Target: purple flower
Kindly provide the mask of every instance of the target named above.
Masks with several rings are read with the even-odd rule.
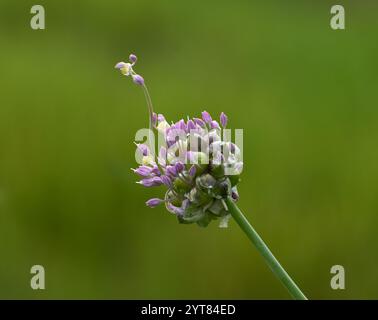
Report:
[[[123,75],[128,76],[133,73],[132,66],[132,64],[123,62],[120,62],[115,65],[116,70],[117,69],[120,70],[120,71]]]
[[[220,116],[220,122],[223,128],[225,128],[227,124],[228,120],[228,118],[223,111]]]
[[[191,130],[195,130],[196,128],[196,126],[193,120],[188,120],[187,125],[187,129],[190,133]]]
[[[142,177],[146,177],[150,176],[153,172],[153,168],[148,166],[143,166],[145,165],[141,166],[136,169],[132,169],[135,173]]]
[[[166,167],[166,173],[174,177],[177,176],[177,171],[176,166],[172,166],[170,165]]]
[[[205,127],[205,123],[202,119],[198,118],[195,118],[193,119],[195,123],[196,124],[201,127],[203,127],[201,128]]]
[[[175,164],[175,168],[177,172],[178,173],[184,170],[184,164],[180,162],[178,162]]]
[[[115,66],[116,69],[120,69],[126,66],[126,63],[124,62],[118,62]]]
[[[165,121],[165,117],[161,114],[158,114],[158,119],[157,117],[158,122],[160,122]]]
[[[161,175],[161,173],[158,166],[156,165],[155,164],[152,168],[152,173],[159,176]]]
[[[158,198],[152,198],[150,199],[147,201],[146,200],[146,205],[149,207],[153,208],[157,206],[161,203],[165,201]]]
[[[213,120],[210,122],[210,127],[213,129],[220,129],[220,127],[217,121]]]
[[[203,111],[202,114],[202,120],[203,118],[204,122],[209,123],[212,121],[212,117],[210,115],[207,111]]]
[[[133,75],[132,74],[132,78],[135,84],[143,86],[144,85],[144,81],[143,77],[137,74]]]
[[[162,178],[161,179],[164,185],[166,185],[169,189],[172,186],[172,182],[170,178],[168,176],[164,175],[160,177]]]
[[[135,64],[137,60],[137,56],[133,54],[130,54],[129,57],[129,61],[133,64]]]
[[[136,183],[138,183],[146,187],[150,187],[159,186],[163,184],[163,182],[161,178],[159,177],[154,177],[150,178],[143,179],[140,181]]]
[[[182,119],[177,123],[178,129],[179,129],[186,132],[187,131],[187,127],[184,120]]]

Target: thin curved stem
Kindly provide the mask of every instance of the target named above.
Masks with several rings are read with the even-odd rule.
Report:
[[[225,200],[225,201],[232,216],[247,236],[255,246],[259,252],[264,258],[266,262],[272,271],[278,278],[287,289],[294,299],[301,300],[307,300],[306,296],[302,292],[285,270],[274,256],[267,246],[256,231],[254,229],[246,218],[230,197]]]
[[[153,113],[153,107],[151,98],[149,94],[149,92],[146,85],[143,84],[142,88],[145,96],[148,108],[149,114],[149,129],[152,130],[153,125],[152,127]]]
[[[155,151],[155,137],[153,131],[154,126],[153,125],[153,120],[154,112],[151,98],[148,90],[146,85],[144,83],[142,87],[144,93],[147,105],[149,114],[149,146],[150,150],[155,158],[156,158]],[[158,160],[156,160],[156,162],[161,172],[163,172]]]

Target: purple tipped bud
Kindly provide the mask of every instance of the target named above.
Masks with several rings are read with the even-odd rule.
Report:
[[[144,85],[144,81],[143,77],[137,74],[136,75],[132,75],[133,80],[135,84],[143,86]]]
[[[141,166],[136,169],[133,169],[133,171],[137,174],[142,177],[146,177],[150,176],[153,172],[153,168],[152,168],[148,166]]]
[[[188,120],[187,125],[187,127],[188,131],[193,130],[197,129],[196,128],[196,126],[193,120]]]
[[[137,56],[133,54],[130,54],[129,57],[129,61],[134,64],[135,64],[137,60]]]
[[[227,124],[228,120],[228,118],[223,111],[220,116],[220,122],[223,128],[225,128]]]
[[[178,123],[172,123],[170,127],[167,129],[167,133],[171,130],[179,129],[178,128]]]
[[[116,64],[115,67],[116,69],[120,69],[126,66],[126,63],[124,62],[120,62]]]
[[[184,164],[180,162],[178,162],[175,164],[175,168],[177,172],[178,173],[184,170]]]
[[[197,169],[195,165],[193,165],[189,170],[189,176],[194,177],[196,173]]]
[[[217,121],[213,120],[210,122],[210,127],[213,129],[220,129],[220,127]]]
[[[180,121],[176,123],[176,125],[178,128],[179,129],[183,131],[186,131],[187,129],[187,127],[184,120],[182,118]]]
[[[154,177],[150,178],[142,179],[139,183],[146,187],[150,187],[159,186],[163,184],[163,183],[160,177]]]
[[[196,124],[201,127],[203,127],[201,128],[205,127],[205,123],[202,119],[198,118],[195,118],[193,119],[195,123]]]
[[[172,182],[170,178],[168,176],[164,175],[160,177],[162,178],[161,179],[164,185],[166,185],[169,189],[172,186]]]
[[[139,151],[140,151],[143,156],[147,156],[149,153],[149,149],[147,145],[143,144],[138,144],[137,147]]]
[[[156,165],[154,165],[152,169],[152,173],[156,175],[159,175],[160,177],[161,173],[158,166]]]
[[[176,166],[167,166],[166,169],[166,173],[174,177],[177,176],[177,171]]]
[[[161,114],[158,114],[158,119],[157,117],[158,122],[160,122],[165,121],[165,117]]]
[[[161,203],[165,201],[158,198],[151,198],[153,199],[148,199],[150,200],[146,201],[146,205],[151,208],[153,208],[157,206]]]
[[[212,117],[210,115],[207,111],[203,111],[202,114],[202,118],[206,123],[210,123],[212,121]]]

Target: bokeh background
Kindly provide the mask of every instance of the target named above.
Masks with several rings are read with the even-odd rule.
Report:
[[[240,186],[240,206],[279,259],[310,299],[378,299],[378,111],[377,107],[378,63],[378,5],[376,1],[146,1],[19,1],[1,0],[0,8],[0,298],[135,298],[286,299],[290,297],[234,222],[224,231],[214,223],[204,230],[194,225],[180,225],[164,208],[146,209],[144,202],[150,197],[163,194],[163,189],[147,190],[135,183],[136,177],[129,169],[135,166],[133,141],[136,130],[147,125],[147,114],[141,90],[113,69],[115,63],[126,59],[131,51],[140,57],[136,70],[146,78],[157,111],[174,120],[199,114],[205,109],[216,115],[223,111],[228,114],[231,128],[244,128],[244,156],[245,168]],[[344,4],[346,12],[346,31],[335,31],[330,28],[330,9],[333,4]],[[36,264],[44,265],[46,272],[46,291],[35,291],[30,288],[30,267]],[[344,265],[346,272],[346,289],[335,291],[330,288],[330,267],[336,264]],[[46,30],[30,29],[31,6],[42,4],[46,11]]]

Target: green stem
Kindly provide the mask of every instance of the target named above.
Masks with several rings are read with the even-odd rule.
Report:
[[[144,83],[143,86],[142,86],[146,101],[148,107],[149,115],[149,129],[152,130],[153,128],[152,120],[153,118],[153,112],[154,114],[153,108],[152,101],[148,90],[146,85]]]
[[[153,122],[153,116],[154,112],[151,98],[148,90],[146,85],[144,84],[143,83],[142,87],[147,105],[149,114],[149,142],[148,146],[154,157],[155,160],[156,158],[156,163],[159,168],[160,171],[163,172],[156,155],[155,144],[155,137],[153,132],[154,126],[152,122]]]
[[[277,260],[264,242],[259,235],[254,229],[240,210],[235,204],[231,198],[227,198],[225,201],[231,214],[235,220],[247,236],[255,246],[259,252],[264,258],[269,267],[287,289],[292,296],[294,298],[298,300],[307,300],[306,297]]]

